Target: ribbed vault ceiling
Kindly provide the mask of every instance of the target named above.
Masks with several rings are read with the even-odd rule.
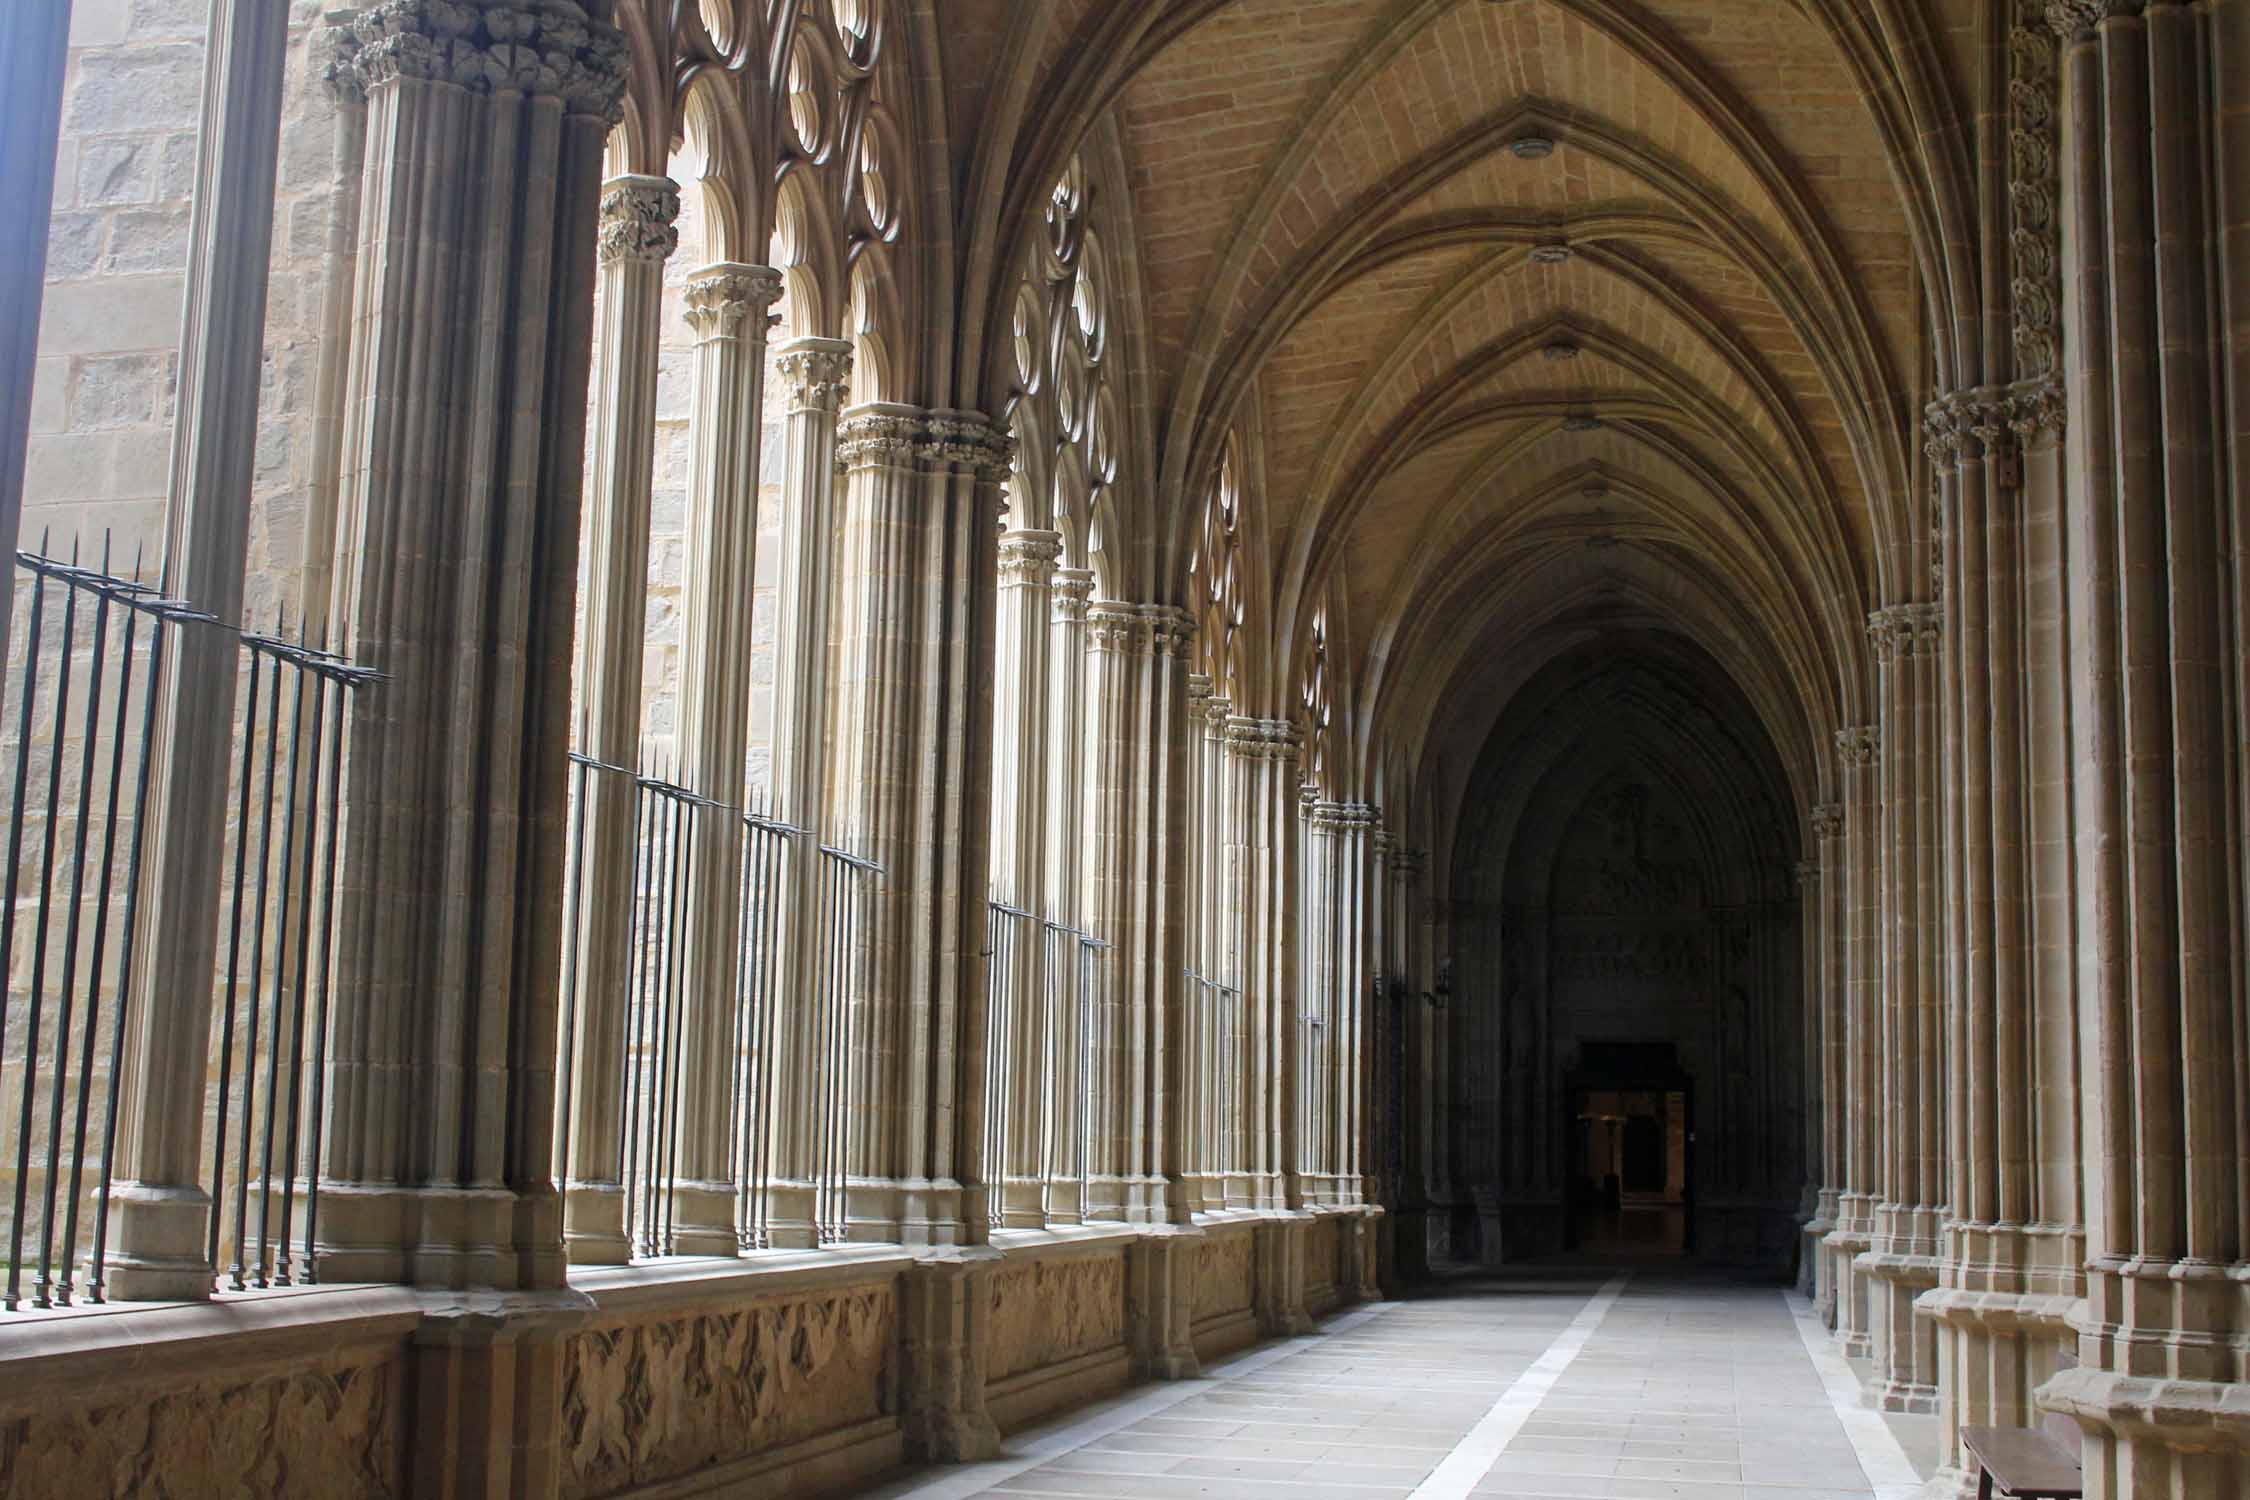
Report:
[[[1358,712],[1466,771],[1511,684],[1572,643],[1624,629],[1674,635],[1723,666],[1757,712],[1809,801],[1813,746],[1850,706],[1865,620],[1885,567],[1911,566],[1909,392],[1931,359],[1892,102],[1909,84],[1871,71],[1884,10],[1825,0],[1192,0],[1122,7],[1064,1],[1018,63],[1027,121],[1067,124],[1114,105],[1131,182],[1149,341],[1145,380],[1163,495],[1196,495],[1230,432],[1256,432],[1273,661],[1298,660],[1313,610],[1326,603]],[[1007,7],[960,6],[968,31]]]

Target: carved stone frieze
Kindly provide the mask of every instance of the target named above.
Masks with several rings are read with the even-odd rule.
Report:
[[[456,0],[381,0],[342,22],[329,77],[342,90],[364,95],[391,83],[411,81],[449,84],[485,94],[511,93],[560,99],[570,113],[594,116],[614,125],[621,118],[628,63],[623,33],[567,7],[523,3],[475,5]]]
[[[1009,478],[1015,446],[1012,434],[979,413],[962,411],[931,412],[919,457],[934,467],[949,467],[972,471],[981,480],[997,484]]]
[[[885,1414],[897,1385],[898,1311],[894,1289],[885,1283],[771,1298],[727,1309],[588,1329],[573,1336],[565,1350],[562,1400],[565,1497],[592,1497],[652,1485]]]
[[[405,1494],[403,1369],[395,1359],[376,1363],[331,1364],[253,1380],[214,1378],[204,1384],[179,1386],[140,1399],[88,1406],[64,1403],[0,1424],[0,1472],[9,1494],[68,1496],[309,1493],[302,1486],[315,1483],[321,1492],[381,1497]]]
[[[1123,1256],[1105,1255],[1006,1263],[992,1278],[987,1375],[990,1381],[1049,1366],[1080,1356],[1118,1347],[1126,1338],[1126,1274]]]
[[[604,265],[620,261],[661,264],[676,251],[679,238],[676,222],[682,206],[678,186],[668,178],[636,175],[615,178],[604,184],[600,207],[598,257]]]

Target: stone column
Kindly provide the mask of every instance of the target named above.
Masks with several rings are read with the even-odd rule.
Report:
[[[1067,926],[1091,933],[1091,921],[1083,904],[1084,821],[1079,812],[1086,794],[1086,616],[1096,575],[1085,569],[1059,568],[1053,573],[1048,648],[1046,806],[1045,911]],[[1073,1001],[1054,1014],[1053,1065],[1046,1078],[1046,1106],[1056,1177],[1048,1186],[1047,1214],[1050,1222],[1080,1222],[1085,1214],[1084,1174],[1089,1170],[1082,1142],[1087,1128],[1085,1056],[1088,1040],[1083,988],[1099,980],[1099,949],[1088,955],[1073,938],[1055,957],[1066,966],[1057,994]],[[1098,941],[1106,941],[1106,934],[1090,933]]]
[[[351,699],[331,1073],[328,1184],[319,1200],[322,1278],[505,1288],[559,1286],[564,1268],[559,1204],[550,1181],[572,645],[601,158],[622,89],[625,51],[603,5],[524,9],[405,0],[358,18],[348,75],[367,96],[366,154],[334,613],[354,656],[387,676]]]
[[[746,783],[760,452],[769,309],[781,294],[781,274],[769,267],[721,262],[695,271],[685,287],[684,313],[695,334],[691,461],[683,590],[676,774],[681,785],[707,799],[691,826],[681,958],[682,1031],[679,1136],[673,1183],[673,1252],[731,1256],[741,1247],[736,1134],[736,1090],[744,830],[739,815]]]
[[[915,838],[916,804],[935,756],[924,756],[925,706],[940,690],[920,672],[921,621],[928,606],[921,569],[939,528],[945,473],[925,465],[927,415],[916,407],[885,403],[853,407],[840,420],[836,452],[845,472],[843,571],[839,581],[839,723],[854,726],[835,746],[831,794],[842,821],[883,869],[865,939],[869,1001],[861,1021],[850,1104],[859,1128],[849,1169],[850,1226],[853,1236],[921,1245],[958,1238],[958,1189],[938,1190],[928,1176],[924,1151],[929,1065],[917,1021],[911,955],[919,906],[929,899]]]
[[[159,685],[162,725],[151,745],[148,861],[131,1002],[133,1035],[123,1096],[130,1106],[118,1159],[106,1296],[116,1300],[208,1298],[213,1276],[205,1257],[209,1199],[202,1178],[211,999],[223,891],[212,875],[225,839],[239,646],[231,630],[188,626],[172,631]],[[207,43],[201,139],[189,249],[164,558],[164,588],[231,627],[240,625],[288,24],[283,8],[213,5]],[[41,42],[54,49],[53,81],[35,80],[6,106],[29,108],[24,150],[44,154],[51,180],[53,141],[45,97],[60,86],[66,15],[56,14],[52,38],[36,37],[37,19],[0,20],[9,71],[38,62]],[[17,530],[22,449],[0,449],[0,531],[12,544]],[[49,196],[14,200],[14,216],[34,224],[43,248],[32,255],[32,316],[10,327],[33,339]],[[0,410],[0,445],[21,442],[16,412]],[[33,369],[28,356],[20,369],[26,400]]]
[[[1809,1299],[1818,1300],[1820,1240],[1834,1225],[1822,1222],[1820,1192],[1823,1165],[1821,1115],[1824,1100],[1821,1083],[1823,1050],[1820,975],[1821,945],[1821,866],[1816,856],[1799,860],[1794,870],[1799,884],[1800,972],[1801,1005],[1803,1017],[1802,1044],[1803,1156],[1806,1177],[1800,1202],[1799,1243],[1796,1290]]]
[[[2250,492],[2250,356],[2238,327],[2250,286],[2250,136],[2239,81],[2250,69],[2250,13],[2234,5],[2066,1],[2048,9],[2064,42],[2063,202],[2067,205],[2068,480],[2078,867],[2088,1234],[2086,1299],[2073,1315],[2081,1363],[2042,1385],[2037,1401],[2080,1422],[2089,1500],[2175,1500],[2250,1492],[2249,1291],[2250,1153],[2250,1017],[2244,1010],[2245,714],[2240,665],[2250,650],[2241,603],[2250,589],[2239,529]]]
[[[1842,930],[1845,1140],[1843,1190],[1838,1198],[1837,1226],[1826,1242],[1836,1259],[1837,1331],[1851,1357],[1865,1357],[1872,1352],[1867,1284],[1856,1267],[1856,1257],[1871,1246],[1876,1197],[1879,1065],[1881,954],[1878,944],[1880,862],[1876,763],[1880,740],[1875,726],[1858,726],[1837,731],[1836,746],[1845,812]]]
[[[582,862],[576,893],[576,988],[568,1056],[561,1179],[566,1249],[574,1264],[624,1263],[630,1256],[622,1179],[622,1069],[631,955],[638,743],[641,728],[650,509],[664,265],[677,246],[678,189],[665,177],[623,176],[603,185],[592,408],[597,421],[582,534],[585,556],[582,636],[576,665],[574,746],[603,767],[576,772],[582,791],[571,848]]]
[[[1229,1207],[1273,1208],[1277,1203],[1274,1145],[1268,1127],[1279,1068],[1271,976],[1260,962],[1271,875],[1270,768],[1273,745],[1266,721],[1230,714],[1221,729],[1229,811],[1229,899],[1225,921],[1225,941],[1232,975],[1241,992],[1238,1014],[1239,1115],[1234,1121],[1239,1148],[1233,1166],[1240,1175],[1240,1202],[1230,1188]]]
[[[779,949],[772,1082],[768,1224],[771,1245],[803,1249],[820,1243],[817,1209],[820,1141],[816,1112],[831,1061],[822,1055],[819,999],[823,953],[820,845],[828,835],[827,762],[830,726],[838,417],[848,388],[853,346],[842,340],[806,336],[780,346],[774,368],[788,396],[782,492],[783,534],[778,613],[785,623],[777,652],[772,777],[774,815],[801,831],[792,839]]]
[[[1880,678],[1882,722],[1879,770],[1882,883],[1879,895],[1879,937],[1884,952],[1879,1004],[1879,1102],[1876,1202],[1871,1247],[1856,1264],[1867,1281],[1870,1327],[1877,1363],[1878,1401],[1885,1410],[1927,1413],[1937,1408],[1935,1332],[1915,1312],[1915,1298],[1936,1283],[1941,1187],[1937,1180],[1939,1024],[1936,786],[1938,774],[1937,666],[1943,626],[1937,605],[1917,603],[1891,606],[1871,614],[1868,627]]]
[[[21,209],[0,219],[0,367],[0,544],[11,558],[18,538],[50,220],[46,206],[51,204],[71,10],[68,0],[45,4],[9,6],[0,17],[0,97],[9,100],[9,128],[0,135],[0,199]],[[13,565],[0,570],[0,663],[8,660]]]
[[[1041,1148],[1049,1058],[1047,1048],[1048,942],[1041,923],[1057,914],[1046,906],[1047,792],[1052,579],[1063,550],[1059,533],[1042,530],[1013,530],[1001,536],[998,571],[992,886],[1001,897],[1033,915],[1014,951],[1014,973],[1007,986],[1017,1008],[1005,1030],[1012,1044],[1012,1097],[989,1102],[1004,1115],[998,1138],[1006,1144],[1007,1160],[988,1164],[989,1182],[999,1197],[999,1221],[1007,1227],[1044,1227],[1045,1169]],[[995,1004],[1002,990],[995,974]]]
[[[1822,875],[1817,916],[1819,961],[1808,971],[1807,982],[1819,1020],[1820,1050],[1821,1152],[1817,1162],[1818,1196],[1814,1221],[1807,1228],[1820,1234],[1815,1253],[1815,1305],[1827,1325],[1837,1327],[1838,1257],[1825,1240],[1837,1228],[1840,1202],[1847,1176],[1846,1155],[1849,1128],[1844,1093],[1848,1041],[1843,956],[1847,888],[1844,850],[1845,810],[1841,801],[1815,805],[1809,822],[1812,840],[1819,853]]]

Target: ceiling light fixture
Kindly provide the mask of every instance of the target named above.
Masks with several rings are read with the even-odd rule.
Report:
[[[1566,338],[1558,338],[1548,342],[1542,346],[1542,354],[1550,361],[1574,360],[1581,353],[1578,343]]]
[[[1584,432],[1596,430],[1603,425],[1598,417],[1582,414],[1573,414],[1564,417],[1561,425],[1563,430],[1569,432]]]
[[[1573,252],[1567,244],[1550,243],[1534,246],[1529,253],[1529,259],[1533,264],[1550,265],[1562,264],[1570,260]]]
[[[1552,138],[1538,134],[1529,134],[1510,141],[1508,149],[1520,160],[1539,160],[1549,157],[1554,152],[1556,144]]]

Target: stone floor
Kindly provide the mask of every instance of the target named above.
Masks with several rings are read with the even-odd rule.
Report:
[[[1692,1269],[1553,1268],[1450,1280],[1429,1296],[1355,1309],[1312,1336],[1277,1342],[1214,1365],[1198,1380],[1146,1387],[1011,1439],[1000,1461],[917,1473],[873,1492],[884,1500],[966,1500],[966,1496],[1228,1497],[1232,1500],[1457,1500],[1471,1496],[1566,1500],[1909,1500],[1921,1480],[1889,1422],[1860,1404],[1858,1379],[1794,1296]]]

